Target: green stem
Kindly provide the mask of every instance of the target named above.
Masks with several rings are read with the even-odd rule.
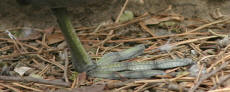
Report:
[[[68,45],[70,48],[72,56],[72,62],[74,67],[77,71],[78,72],[83,72],[87,71],[92,68],[93,64],[90,57],[89,56],[83,47],[78,37],[77,37],[71,22],[66,8],[53,8],[52,10],[57,19],[57,21],[66,40]]]

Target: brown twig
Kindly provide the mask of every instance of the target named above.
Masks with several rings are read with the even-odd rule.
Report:
[[[25,46],[37,51],[38,49],[39,51],[39,49],[33,46],[23,43],[19,42],[22,46]],[[0,40],[6,41],[10,43],[15,43],[15,40],[10,39],[6,38],[0,38]]]
[[[64,50],[65,60],[65,64],[64,73],[64,77],[66,82],[69,83],[68,76],[67,72],[68,74],[68,69],[69,61],[68,56],[67,49]]]
[[[17,83],[12,83],[15,85],[23,88],[32,90],[33,91],[40,92],[44,92],[42,90],[35,88],[34,88],[24,85]]]
[[[69,84],[64,82],[60,82],[48,80],[41,79],[30,77],[19,77],[5,76],[0,76],[0,80],[8,81],[23,82],[32,82],[44,84],[53,85],[60,86],[69,87],[70,85]]]
[[[109,34],[106,38],[105,40],[100,43],[99,43],[94,46],[92,47],[94,47],[98,46],[102,44],[102,45],[107,41],[111,39],[117,35],[112,35],[114,32],[114,30],[111,30]],[[129,0],[126,0],[123,7],[122,8],[120,12],[115,21],[115,23],[118,23],[120,18],[124,11],[127,5]],[[110,35],[111,35],[111,36],[110,37]]]
[[[215,21],[201,26],[192,30],[187,32],[188,33],[195,32],[202,29],[212,25],[224,22],[229,20],[230,18],[225,18],[227,19],[219,20]]]
[[[11,86],[6,84],[0,83],[0,86],[2,86],[10,89],[16,92],[22,92],[20,90]]]
[[[229,63],[230,62],[226,60],[230,59],[230,55],[229,55],[225,57],[226,61],[225,63],[224,63],[219,67],[215,70],[214,70],[211,72],[207,74],[201,76],[200,80],[192,87],[189,89],[189,92],[194,92],[200,85],[203,81],[207,79],[221,70],[226,67]]]
[[[219,78],[220,80],[221,81],[217,82],[217,84],[213,86],[210,90],[214,90],[215,89],[224,82],[229,79],[230,79],[230,74],[223,76]]]
[[[145,19],[146,19],[147,15],[148,17],[149,15],[150,14],[146,13],[141,16],[137,17],[132,20],[122,23],[116,23],[110,26],[103,29],[99,30],[99,32],[109,30],[114,30],[128,25],[136,23]]]
[[[126,0],[120,12],[115,21],[115,23],[118,23],[120,18],[124,11],[127,5],[129,0]]]
[[[15,53],[8,55],[2,55],[1,54],[0,59],[11,58],[20,56],[25,55],[31,54],[35,54],[37,52],[25,52],[21,53]]]
[[[57,66],[58,67],[63,70],[65,70],[65,67],[57,62],[52,61],[48,60],[41,56],[37,54],[36,56],[40,59],[44,61],[52,64]]]
[[[154,37],[140,38],[133,39],[119,40],[110,40],[106,42],[108,43],[116,43],[131,42],[138,42],[148,40],[159,39],[171,37],[183,36],[190,35],[207,35],[207,33],[190,33],[188,34],[176,34],[170,35],[160,36]],[[83,42],[94,42],[97,43],[102,41],[99,40],[80,40]]]
[[[139,22],[139,24],[142,28],[143,30],[147,32],[153,37],[155,37],[155,35],[143,22]]]

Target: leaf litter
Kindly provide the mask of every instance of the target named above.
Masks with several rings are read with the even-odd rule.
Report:
[[[61,49],[57,47],[64,42],[64,37],[60,34],[60,29],[51,27],[43,30],[42,29],[28,28],[16,28],[6,29],[10,32],[0,32],[0,56],[1,76],[0,89],[5,90],[9,89],[17,92],[22,91],[40,91],[44,90],[60,92],[88,92],[117,91],[126,92],[155,91],[187,91],[191,92],[198,91],[203,91],[218,92],[229,89],[225,88],[229,85],[228,81],[230,72],[229,63],[230,56],[229,51],[229,34],[222,32],[224,28],[223,25],[227,24],[230,18],[226,15],[223,15],[216,11],[214,20],[203,24],[198,21],[200,25],[194,24],[197,20],[185,20],[183,16],[174,14],[161,14],[157,15],[146,13],[142,16],[138,16],[127,18],[121,22],[116,22],[111,24],[103,25],[95,31],[96,27],[75,28],[76,29],[83,44],[93,60],[97,61],[104,55],[108,53],[122,51],[140,44],[144,44],[146,48],[143,55],[130,59],[122,61],[125,62],[130,62],[134,61],[143,62],[147,60],[159,60],[183,58],[191,58],[197,64],[194,66],[190,66],[178,67],[164,70],[167,74],[155,76],[150,78],[136,79],[121,78],[120,80],[114,80],[99,78],[92,78],[83,73],[75,73],[71,63],[67,62],[71,59],[68,47],[63,45]],[[19,69],[15,67],[19,64],[23,64],[23,66],[33,69],[33,71],[23,70],[23,74],[19,74],[24,78],[18,77],[19,75],[14,71]],[[10,31],[14,29],[26,31],[24,32],[15,33]],[[165,31],[167,34],[158,35],[159,31]],[[13,39],[8,33],[14,33]],[[188,26],[185,22],[191,22]],[[174,31],[175,28],[181,31]],[[66,49],[67,53],[63,53]],[[215,53],[210,53],[211,51]]]

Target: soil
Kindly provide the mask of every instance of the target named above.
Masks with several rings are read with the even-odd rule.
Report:
[[[149,12],[156,15],[167,9],[170,5],[172,6],[172,10],[165,12],[168,13],[172,13],[179,14],[185,17],[186,18],[199,18],[208,20],[213,19],[210,17],[210,13],[214,12],[218,7],[224,14],[229,14],[230,12],[230,1],[224,0],[168,0],[144,0],[144,3],[139,2],[142,0],[131,0],[126,9],[126,10],[130,10],[137,16],[141,15],[146,12]],[[3,30],[8,28],[17,27],[32,27],[42,29],[44,29],[51,26],[56,26],[56,21],[54,17],[53,18],[52,13],[48,8],[43,6],[39,7],[23,6],[18,5],[15,1],[16,0],[1,0],[0,7],[0,30]],[[73,23],[75,27],[82,26],[88,26],[97,25],[101,23],[101,22],[114,20],[119,13],[120,10],[124,2],[124,0],[94,0],[92,3],[92,1],[88,4],[83,3],[79,3],[71,7],[69,7],[70,15],[72,18]]]

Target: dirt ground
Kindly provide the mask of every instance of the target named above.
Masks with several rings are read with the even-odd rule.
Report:
[[[222,13],[223,11],[223,14],[229,14],[230,12],[230,2],[226,0],[189,0],[191,1],[185,0],[142,0],[145,2],[143,3],[142,4],[141,0],[131,0],[126,9],[126,10],[130,10],[137,16],[141,15],[146,12],[149,12],[157,15],[158,14],[167,9],[170,5],[172,6],[172,10],[165,12],[168,13],[172,13],[179,14],[187,18],[200,18],[206,20],[210,20],[213,18],[210,18],[210,14],[215,11],[215,9],[219,8]],[[37,28],[44,29],[48,27],[56,25],[56,22],[50,10],[46,8],[32,7],[22,7],[15,3],[15,0],[1,0],[0,7],[0,30],[3,30],[8,28],[17,27],[32,27]],[[124,1],[125,0],[102,0],[104,1],[97,0],[100,2],[94,2],[91,4],[78,4],[73,7],[69,8],[73,23],[75,27],[82,26],[88,26],[97,25],[103,22],[108,21],[114,20],[119,13],[120,10]]]

